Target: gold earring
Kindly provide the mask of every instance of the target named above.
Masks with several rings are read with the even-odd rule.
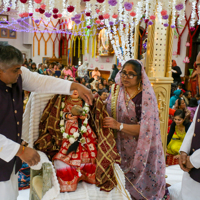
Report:
[[[141,86],[141,82],[139,82],[138,87],[138,92],[140,90]]]

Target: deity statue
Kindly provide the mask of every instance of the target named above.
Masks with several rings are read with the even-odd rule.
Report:
[[[100,98],[94,98],[93,107],[90,107],[82,101],[79,97],[78,91],[74,91],[71,96],[60,95],[56,95],[51,98],[45,108],[41,117],[39,127],[39,137],[34,143],[34,148],[45,153],[49,159],[54,164],[58,181],[60,185],[61,192],[66,192],[75,191],[79,181],[84,181],[88,183],[94,184],[102,190],[106,191],[110,191],[115,187],[116,183],[114,172],[114,163],[120,163],[120,157],[117,151],[116,142],[114,138],[112,129],[104,128],[102,126],[102,122],[103,118],[108,116],[105,106]],[[98,136],[98,142],[97,140],[96,133]],[[90,125],[88,122],[89,118]]]
[[[87,105],[83,106],[83,102],[79,97],[78,91],[75,90],[71,96],[66,96],[63,100],[61,107],[61,119],[60,121],[61,131],[63,134],[63,139],[61,147],[58,153],[53,157],[54,165],[56,169],[56,172],[59,183],[60,184],[61,192],[75,191],[77,187],[78,182],[82,180],[90,183],[95,184],[96,157],[97,155],[96,142],[96,135],[91,128],[88,123],[88,114],[89,108]],[[62,110],[63,106],[65,108]]]

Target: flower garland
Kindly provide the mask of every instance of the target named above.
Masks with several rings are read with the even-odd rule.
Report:
[[[190,0],[192,3],[192,10],[190,23],[191,27],[194,27],[195,25],[195,19],[196,9],[196,5],[197,1],[195,0]]]
[[[67,138],[69,140],[70,144],[73,144],[78,139],[80,135],[82,135],[87,132],[87,129],[88,119],[86,118],[83,123],[80,130],[73,133],[73,135],[69,135],[68,133],[65,133],[65,123],[64,121],[66,113],[63,112],[63,111],[65,107],[65,102],[64,104],[65,98],[62,98],[60,114],[60,130],[63,135],[63,138]],[[89,106],[86,102],[83,108],[83,114],[81,115],[85,116],[88,115],[89,111]],[[85,138],[81,138],[79,142],[82,144],[80,145],[84,145],[86,142]]]
[[[198,14],[200,17],[200,2],[199,2],[197,7],[198,9]],[[199,16],[198,25],[200,25],[200,18]]]
[[[3,10],[6,11],[7,11],[8,5],[9,7],[9,0],[3,0]]]

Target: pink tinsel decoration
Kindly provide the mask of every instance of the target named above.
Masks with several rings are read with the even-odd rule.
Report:
[[[151,15],[150,18],[151,20],[155,20],[156,16],[155,15]]]
[[[163,16],[167,15],[167,11],[166,10],[162,10],[161,13],[162,17]]]
[[[98,9],[96,9],[97,14],[101,11]]]
[[[102,22],[98,19],[97,21],[96,19],[96,23],[99,24]]]
[[[44,4],[43,3],[40,7],[44,10],[46,9],[46,5]]]
[[[117,14],[113,14],[112,17],[112,18],[116,18],[115,19],[119,16]]]
[[[109,19],[110,15],[107,13],[103,15],[104,20],[105,19]]]
[[[27,12],[22,13],[23,15],[23,17],[28,17],[29,15],[29,13]]]
[[[132,11],[131,13],[130,11],[130,15],[133,17],[136,16],[136,12]]]
[[[34,0],[35,3],[40,4],[42,1],[43,0]]]

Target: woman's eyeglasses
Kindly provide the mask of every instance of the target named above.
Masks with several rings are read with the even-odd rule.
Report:
[[[132,73],[128,73],[128,74],[124,71],[119,72],[121,73],[121,77],[125,78],[126,77],[130,79],[132,79],[136,76],[138,76]]]

